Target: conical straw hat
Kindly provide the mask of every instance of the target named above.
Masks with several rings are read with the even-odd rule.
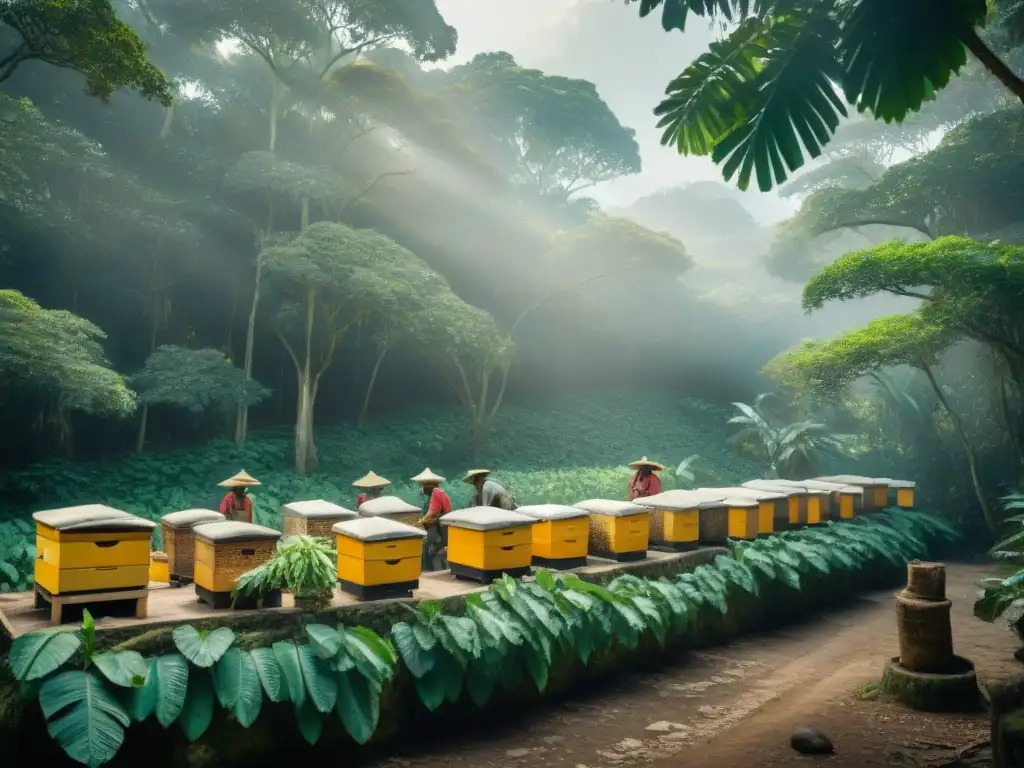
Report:
[[[664,465],[650,460],[645,456],[640,460],[635,461],[628,465],[631,469],[639,469],[644,467],[648,467],[655,471],[661,471],[665,469]]]
[[[378,475],[375,472],[371,471],[364,476],[353,483],[353,487],[368,489],[382,487],[389,485],[390,481]]]
[[[230,478],[218,484],[221,487],[233,488],[240,487],[250,487],[262,485],[261,483],[243,470]]]
[[[417,475],[411,478],[412,481],[422,484],[439,484],[444,482],[445,478],[435,473],[428,467]]]
[[[465,482],[470,483],[478,476],[484,476],[488,475],[492,472],[487,469],[472,469],[465,475],[464,480]]]

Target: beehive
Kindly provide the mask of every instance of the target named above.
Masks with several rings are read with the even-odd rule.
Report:
[[[534,566],[563,570],[586,566],[589,541],[589,516],[585,511],[569,506],[550,504],[519,507],[516,512],[535,520],[532,529],[532,562]]]
[[[659,494],[634,500],[634,504],[649,508],[649,540],[650,544],[678,551],[689,551],[699,547],[699,515],[701,509],[725,498],[723,494],[715,495],[709,492],[682,490],[671,490]]]
[[[359,513],[323,500],[292,502],[281,507],[283,535],[288,536],[303,534],[311,536],[332,539],[333,526],[337,523],[358,518]]]
[[[806,490],[801,487],[788,487],[771,480],[755,480],[742,483],[741,487],[764,492],[785,494],[786,502],[784,510],[781,505],[776,505],[776,515],[773,522],[774,531],[779,532],[802,526],[807,524],[807,515]]]
[[[752,499],[758,503],[758,536],[768,536],[775,532],[776,520],[784,521],[788,527],[789,508],[788,494],[779,490],[771,491],[753,489],[740,486],[711,489],[698,489],[699,492],[712,493],[723,497]]]
[[[195,545],[193,530],[195,526],[208,523],[225,521],[225,517],[218,512],[204,509],[191,509],[170,513],[161,518],[164,550],[168,557],[168,567],[170,578],[187,582],[193,579],[194,567]]]
[[[898,507],[911,509],[915,507],[915,499],[916,483],[911,481],[889,479],[888,488],[895,491],[896,501]]]
[[[32,515],[36,523],[36,558],[34,572],[35,583],[51,595],[92,592],[114,591],[146,587],[149,583],[151,538],[155,523],[103,505],[87,505],[39,512]]]
[[[362,516],[375,516],[384,517],[400,523],[416,526],[423,513],[421,508],[415,506],[395,496],[382,496],[375,499],[368,500],[358,507],[358,513]]]
[[[338,555],[337,574],[341,590],[364,600],[373,600],[398,597],[411,597],[413,590],[418,589],[421,569],[424,530],[378,516],[371,516],[341,521],[333,525]]]
[[[861,487],[864,491],[862,509],[866,513],[882,509],[888,505],[888,486],[890,481],[886,478],[873,478],[864,476],[848,475],[839,475],[837,476],[819,477],[814,479],[821,481],[839,483]]]
[[[590,517],[588,550],[590,555],[624,562],[646,559],[649,540],[650,510],[633,502],[627,502],[598,499],[592,499],[577,503],[574,507],[587,511]]]
[[[215,608],[228,608],[232,602],[232,593],[236,581],[241,575],[266,562],[274,555],[277,543],[282,534],[276,530],[253,524],[236,521],[223,521],[197,525],[192,529],[195,539],[194,574],[195,590],[198,597]]]
[[[441,517],[441,524],[447,528],[448,542],[447,560],[451,573],[459,577],[489,583],[503,574],[518,576],[528,574],[532,558],[532,529],[534,518],[493,507],[474,507],[469,509],[454,511]]]
[[[859,487],[816,480],[806,480],[802,481],[779,481],[803,486],[815,490],[826,491],[830,493],[830,502],[828,512],[828,518],[833,521],[837,521],[854,518],[857,510],[862,508],[863,500],[863,489]]]
[[[149,581],[159,583],[169,583],[170,579],[169,576],[168,557],[165,552],[155,551],[150,554],[150,562]]]

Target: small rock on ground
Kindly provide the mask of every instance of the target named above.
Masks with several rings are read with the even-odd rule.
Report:
[[[645,730],[652,732],[667,732],[675,730],[682,730],[686,728],[683,725],[678,723],[674,723],[667,721],[658,721],[647,726]]]
[[[833,745],[828,737],[817,728],[809,726],[796,728],[791,737],[790,742],[791,747],[802,754],[831,754],[835,751]]]

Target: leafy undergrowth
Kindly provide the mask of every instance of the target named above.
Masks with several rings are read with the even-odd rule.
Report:
[[[37,510],[99,502],[155,520],[170,512],[193,508],[215,508],[223,492],[216,484],[244,468],[264,483],[252,491],[256,522],[280,529],[280,506],[288,502],[322,498],[349,507],[356,502],[351,482],[372,469],[393,481],[388,491],[418,505],[423,497],[408,479],[428,466],[448,478],[446,487],[457,509],[470,503],[470,487],[459,481],[466,470],[481,464],[494,469],[495,477],[513,491],[519,503],[574,503],[587,498],[624,498],[631,472],[625,465],[645,454],[671,467],[691,454],[699,454],[707,482],[725,484],[751,479],[761,471],[733,453],[726,442],[728,411],[690,400],[640,395],[559,399],[545,409],[505,408],[496,422],[490,448],[475,460],[466,441],[467,424],[459,411],[415,411],[367,427],[319,427],[316,431],[320,470],[306,478],[292,472],[293,445],[288,430],[256,432],[244,447],[220,441],[196,449],[148,453],[99,462],[52,461],[18,472],[0,473],[0,592],[28,589],[35,555],[31,514]],[[665,472],[664,488],[674,487],[671,472]],[[154,546],[160,548],[159,530],[155,533]]]
[[[50,734],[73,760],[95,767],[114,758],[131,724],[153,718],[165,729],[177,724],[188,741],[198,741],[215,723],[218,707],[245,729],[255,724],[267,702],[290,705],[301,736],[314,745],[334,719],[358,745],[367,743],[377,728],[388,687],[410,680],[423,711],[435,712],[444,706],[500,704],[501,698],[529,687],[542,694],[565,664],[600,665],[613,654],[644,654],[644,642],[665,646],[731,615],[736,622],[757,614],[749,608],[759,601],[766,612],[802,601],[815,584],[826,586],[833,599],[842,593],[843,577],[885,568],[903,568],[909,559],[925,557],[937,539],[953,540],[956,534],[938,519],[921,513],[892,510],[850,522],[785,533],[733,547],[733,554],[674,577],[652,580],[623,574],[604,588],[574,575],[537,571],[533,580],[517,581],[506,576],[483,592],[466,597],[459,608],[428,600],[408,608],[408,620],[394,624],[387,639],[363,627],[305,625],[306,638],[248,650],[237,647],[232,631],[224,626],[204,634],[185,624],[173,630],[176,652],[145,660],[136,651],[95,652],[95,629],[87,615],[80,633],[33,632],[14,641],[8,662],[25,698],[38,700]]]

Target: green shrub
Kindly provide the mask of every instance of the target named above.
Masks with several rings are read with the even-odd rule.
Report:
[[[938,519],[918,512],[891,510],[850,522],[779,534],[766,539],[733,544],[734,557],[719,556],[714,563],[670,579],[643,579],[623,574],[604,588],[574,575],[537,571],[533,580],[520,582],[506,576],[483,592],[466,597],[461,610],[449,614],[440,602],[426,600],[408,608],[408,620],[394,624],[387,639],[363,627],[305,625],[306,642],[280,641],[269,648],[239,649],[232,630],[222,627],[205,634],[186,624],[173,630],[176,652],[145,660],[133,650],[95,654],[95,629],[87,613],[80,632],[36,632],[15,639],[7,659],[24,697],[38,699],[51,735],[72,759],[92,767],[111,760],[120,747],[129,724],[153,718],[166,729],[177,722],[189,741],[197,740],[209,729],[217,705],[230,712],[242,727],[249,728],[259,717],[264,701],[291,704],[300,733],[311,745],[319,740],[327,718],[333,711],[355,743],[366,744],[377,727],[386,686],[399,675],[410,677],[419,702],[430,712],[466,701],[483,708],[498,694],[521,691],[525,681],[542,694],[566,659],[585,666],[610,664],[626,655],[643,656],[652,643],[662,646],[702,632],[706,637],[740,631],[763,615],[800,602],[818,583],[830,597],[844,577],[869,575],[877,567],[902,568],[909,559],[925,557],[936,539],[952,539],[956,534]]]

